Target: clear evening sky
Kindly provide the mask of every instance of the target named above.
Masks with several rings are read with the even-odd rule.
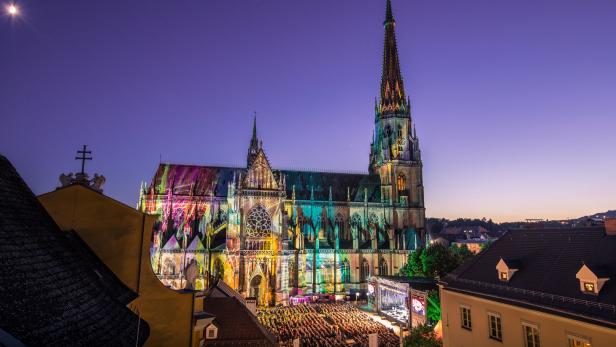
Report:
[[[231,165],[245,165],[253,110],[257,111],[259,133],[273,167],[355,171],[366,171],[374,114],[374,99],[379,91],[385,0],[246,0],[141,1],[19,0],[22,16],[13,20],[3,13],[0,19],[0,152],[10,159],[37,195],[56,188],[60,172],[79,171],[74,152],[83,144],[91,146],[95,157],[86,170],[106,175],[105,194],[135,206],[141,180],[150,180],[161,158],[165,162]],[[422,147],[427,217],[491,217],[499,221],[524,219],[576,217],[616,207],[616,1],[520,0],[512,1],[392,0],[402,69]]]

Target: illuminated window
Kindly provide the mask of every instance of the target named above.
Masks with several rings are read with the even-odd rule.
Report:
[[[508,281],[508,273],[506,272],[500,272],[500,280],[503,281]]]
[[[584,282],[583,284],[584,290],[585,292],[590,293],[595,293],[595,284],[591,282]]]
[[[406,189],[406,179],[404,175],[403,174],[399,174],[397,178],[397,189],[398,191],[402,191]]]
[[[462,306],[460,307],[461,317],[461,327],[468,330],[472,330],[472,326],[471,313],[470,307],[466,306]]]
[[[250,210],[247,219],[246,225],[247,233],[249,237],[268,237],[271,232],[271,227],[272,225],[271,218],[263,206],[259,205]]]
[[[499,314],[492,313],[488,313],[489,333],[489,337],[492,339],[499,340],[497,341],[502,341],[502,331],[501,318]]]
[[[539,330],[537,326],[532,324],[522,323],[523,331],[524,335],[525,347],[541,347],[540,343]]]
[[[581,337],[569,335],[568,338],[568,346],[571,347],[592,347],[590,340]]]

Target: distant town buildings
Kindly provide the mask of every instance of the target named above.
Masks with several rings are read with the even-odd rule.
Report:
[[[616,220],[607,219],[604,226],[573,229],[522,229],[509,231],[487,249],[446,276],[440,283],[443,337],[444,347],[483,346],[527,346],[531,347],[548,346],[588,347],[607,346],[616,346]]]

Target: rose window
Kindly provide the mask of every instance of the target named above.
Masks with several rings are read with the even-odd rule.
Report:
[[[272,225],[271,218],[265,209],[265,208],[259,205],[250,210],[248,215],[246,225],[247,231],[247,235],[250,237],[261,238],[270,236],[271,230]]]

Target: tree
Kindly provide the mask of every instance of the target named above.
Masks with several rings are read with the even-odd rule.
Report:
[[[433,278],[439,278],[450,272],[459,265],[458,258],[450,249],[438,244],[432,244],[420,255],[423,273],[427,276]]]
[[[441,310],[440,299],[438,290],[431,290],[428,292],[427,303],[427,317],[429,322],[438,322],[441,318]]]
[[[493,242],[492,240],[488,240],[488,241],[480,246],[480,250],[482,251],[490,246]]]
[[[410,334],[404,340],[404,347],[442,347],[442,341],[437,338],[433,330],[430,326],[426,325],[421,325],[411,329]]]
[[[419,248],[414,252],[409,255],[409,265],[410,275],[413,276],[424,276],[423,267],[421,257],[424,251],[424,248]]]
[[[400,275],[404,276],[413,277],[425,277],[423,271],[423,267],[422,263],[421,256],[425,248],[419,248],[409,254],[407,260],[406,264],[400,269]]]
[[[454,255],[458,258],[457,261],[460,266],[464,261],[465,261],[474,255],[468,248],[467,244],[462,244],[462,246],[454,246],[451,248]]]

